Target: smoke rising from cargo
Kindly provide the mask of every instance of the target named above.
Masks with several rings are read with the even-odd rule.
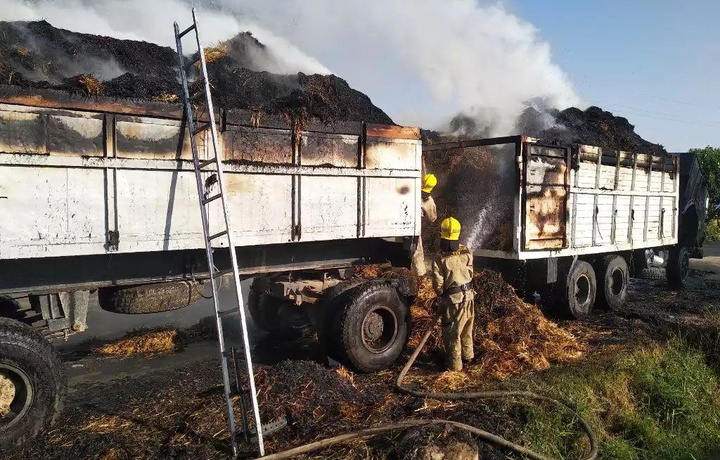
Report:
[[[515,130],[515,120],[528,105],[539,101],[551,107],[565,108],[580,102],[567,76],[553,61],[549,46],[530,23],[512,14],[499,2],[468,0],[390,0],[380,3],[357,0],[267,0],[263,2],[252,0],[219,0],[223,7],[249,16],[320,60],[349,81],[352,86],[366,93],[398,122],[436,129],[453,130],[449,123],[460,113],[475,121],[476,131],[454,130],[460,134],[507,135]]]
[[[56,27],[78,32],[125,39],[146,41],[175,48],[175,44],[172,26],[174,20],[183,28],[191,23],[191,5],[183,0],[126,0],[122,1],[106,0],[74,0],[44,1],[2,0],[3,5],[0,11],[0,21],[27,21],[46,20]],[[228,39],[241,32],[251,31],[256,38],[268,47],[272,58],[256,63],[258,67],[269,72],[282,74],[302,72],[328,74],[328,69],[283,38],[261,25],[215,8],[200,8],[203,46],[209,46]]]

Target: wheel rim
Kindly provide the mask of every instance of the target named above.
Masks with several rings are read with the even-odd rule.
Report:
[[[617,268],[612,272],[611,279],[611,293],[615,296],[620,296],[625,286],[625,279],[624,274],[622,270]]]
[[[588,276],[583,274],[578,277],[575,283],[574,295],[575,297],[576,303],[580,306],[582,311],[588,310],[585,305],[589,303],[590,297],[590,286],[591,284]]]
[[[379,354],[388,350],[392,345],[398,333],[398,322],[395,313],[389,308],[385,306],[376,306],[366,314],[361,326],[361,330],[362,342],[366,349],[373,353]]]
[[[8,429],[15,425],[25,416],[31,405],[33,397],[33,389],[29,377],[24,371],[17,367],[7,364],[0,364],[0,400],[3,404],[0,408],[0,432]]]

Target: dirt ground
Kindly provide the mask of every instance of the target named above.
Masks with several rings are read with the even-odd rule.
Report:
[[[124,358],[101,357],[72,350],[64,351],[71,388],[65,410],[55,430],[7,459],[33,459],[229,458],[216,345],[209,340],[187,345],[182,351],[152,356]],[[270,401],[262,410],[266,417],[285,416],[290,425],[267,439],[267,451],[274,452],[353,429],[407,418],[439,417],[459,420],[511,438],[522,432],[522,419],[516,407],[493,402],[441,403],[400,396],[392,390],[398,368],[372,375],[353,375],[341,370],[327,370],[312,362],[317,356],[317,346],[311,338],[297,342],[284,344],[259,341],[254,348],[258,365],[258,387],[263,400]],[[720,311],[720,244],[708,245],[705,260],[692,261],[692,281],[689,289],[679,292],[668,290],[662,280],[634,280],[627,305],[622,311],[598,312],[586,321],[563,321],[558,325],[574,334],[589,350],[581,359],[586,360],[663,338],[669,330],[691,338],[709,330],[717,331],[717,315]],[[419,432],[390,434],[365,441],[357,441],[321,452],[312,458],[425,458],[412,447],[429,441],[440,445],[448,439],[447,428]],[[506,458],[505,453],[480,444],[480,459]],[[433,363],[422,363],[416,373],[437,372]],[[343,389],[340,394],[323,392],[330,387]],[[479,388],[493,387],[495,382],[479,382]]]

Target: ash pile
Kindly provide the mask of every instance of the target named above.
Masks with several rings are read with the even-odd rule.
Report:
[[[46,21],[30,22],[0,22],[0,84],[30,88],[59,90],[85,97],[104,97],[157,102],[180,103],[181,89],[177,72],[177,56],[174,49],[145,42],[78,33],[54,27]],[[231,39],[204,50],[216,106],[227,109],[240,109],[301,119],[313,118],[325,122],[342,120],[386,124],[393,124],[392,119],[372,103],[368,96],[350,87],[346,81],[334,75],[279,74],[266,71],[279,68],[277,56],[249,33],[241,33]],[[186,56],[186,63],[194,60],[196,56]]]

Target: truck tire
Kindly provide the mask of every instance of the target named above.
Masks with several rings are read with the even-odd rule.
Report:
[[[184,281],[175,281],[177,282],[156,283],[144,285],[124,286],[100,288],[98,292],[99,303],[101,308],[111,312],[125,314],[139,314],[156,313],[175,310],[186,307],[202,298],[202,286],[200,282]]]
[[[305,307],[295,305],[287,299],[279,298],[270,294],[270,288],[271,279],[266,277],[256,277],[251,285],[248,296],[248,309],[253,320],[256,325],[274,337],[286,339],[292,339],[300,337],[311,325],[309,316]]]
[[[62,411],[63,400],[67,390],[67,382],[63,364],[57,351],[49,342],[33,329],[17,321],[0,317],[0,378],[3,382],[0,397],[5,408],[9,407],[10,412],[5,416],[0,416],[0,452],[16,448],[39,434],[48,430]]]
[[[682,246],[674,246],[670,251],[666,269],[666,276],[669,286],[673,289],[682,289],[685,285],[689,276],[690,266],[690,262],[689,253],[686,247]]]
[[[338,361],[345,363],[358,372],[370,373],[386,369],[394,363],[403,351],[409,335],[410,311],[395,288],[387,284],[369,282],[344,292],[333,326],[332,339],[338,343],[331,352]]]
[[[606,255],[601,261],[596,272],[598,285],[596,305],[605,309],[621,309],[625,301],[629,284],[629,271],[627,263],[625,259],[618,255]]]
[[[582,260],[578,260],[570,268],[563,282],[558,283],[553,290],[552,307],[556,313],[564,317],[579,319],[586,317],[590,314],[595,304],[597,289],[597,282],[595,272],[591,264]]]

